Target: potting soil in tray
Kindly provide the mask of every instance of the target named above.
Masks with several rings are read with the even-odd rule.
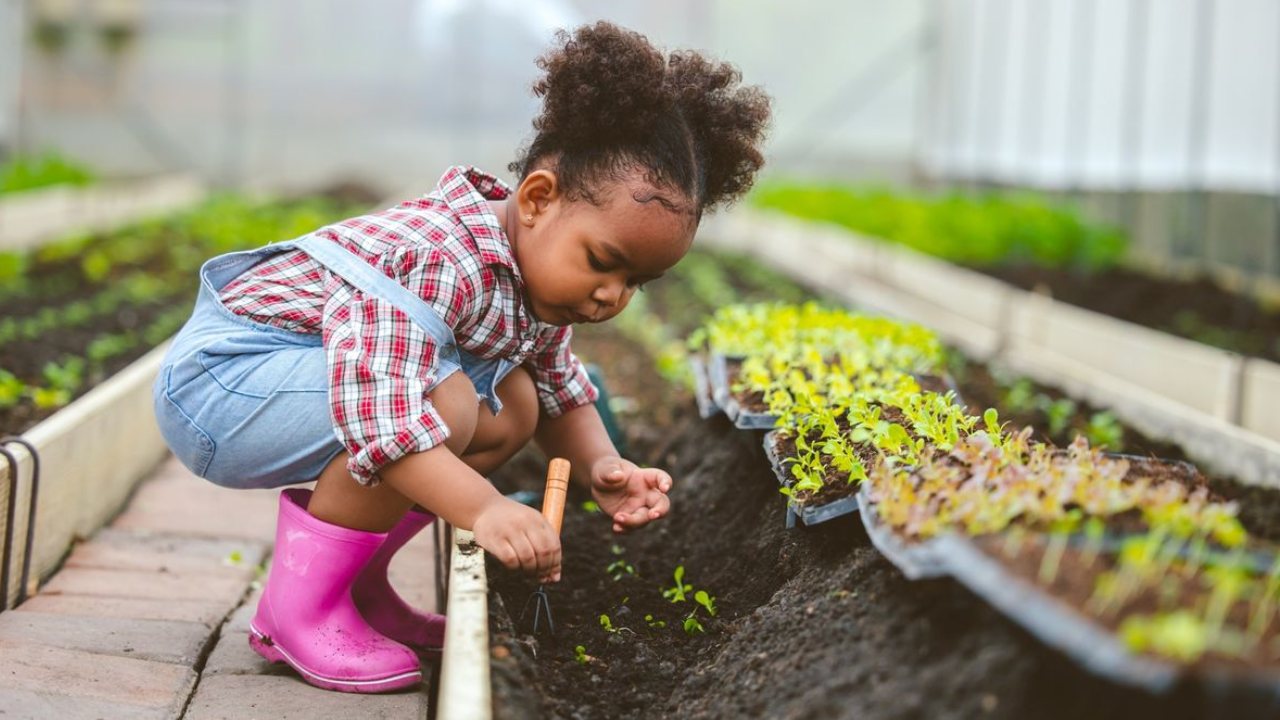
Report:
[[[1014,542],[1003,536],[972,538],[949,537],[939,542],[939,553],[946,557],[951,575],[1048,644],[1068,654],[1090,670],[1115,681],[1141,686],[1153,692],[1167,691],[1180,676],[1196,676],[1207,692],[1235,696],[1239,702],[1280,714],[1280,661],[1268,654],[1280,637],[1280,624],[1267,627],[1253,655],[1244,659],[1209,654],[1186,666],[1152,654],[1133,652],[1116,636],[1123,619],[1132,614],[1149,615],[1160,611],[1163,590],[1147,589],[1111,612],[1103,614],[1092,609],[1097,575],[1115,567],[1114,554],[1085,547],[1086,543],[1067,543],[1049,581],[1040,577],[1046,550],[1045,536],[1037,535]],[[1182,581],[1179,605],[1198,612],[1196,576],[1175,566],[1168,571]],[[1250,615],[1247,602],[1237,602],[1228,615],[1236,626],[1246,627]],[[1260,571],[1264,572],[1270,563],[1261,562]]]
[[[1065,653],[1086,669],[1113,681],[1145,689],[1151,692],[1165,692],[1173,687],[1179,674],[1177,666],[1160,659],[1140,656],[1129,651],[1114,633],[1040,589],[1036,583],[1019,573],[1010,571],[998,557],[987,552],[993,539],[973,539],[957,535],[947,535],[934,540],[934,551],[942,560],[950,575],[1047,645]],[[1060,575],[1067,576],[1069,569],[1064,567]]]

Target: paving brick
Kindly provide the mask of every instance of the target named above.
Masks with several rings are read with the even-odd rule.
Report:
[[[0,637],[0,708],[4,709],[6,718],[89,718],[175,717],[189,696],[196,679],[196,673],[189,667],[135,658],[106,656],[75,650],[48,646]]]
[[[46,614],[19,609],[0,615],[0,640],[23,642],[100,654],[178,664],[194,667],[212,633],[208,627],[199,623],[165,620],[147,620]]]
[[[185,621],[203,624],[211,630],[220,625],[230,609],[227,603],[214,601],[143,598],[119,598],[85,595],[41,594],[30,598],[20,606],[21,610],[48,614],[159,620]]]
[[[118,719],[139,720],[167,720],[176,716],[176,709],[147,707],[106,701],[98,699],[6,688],[0,688],[0,718],[7,720],[88,720]]]
[[[212,576],[199,573],[172,573],[69,567],[59,572],[40,590],[40,594],[64,594],[165,599],[214,601],[222,603],[229,609],[238,604],[251,580],[247,577]]]
[[[426,717],[428,698],[426,681],[416,690],[384,695],[360,695],[323,690],[307,685],[294,676],[274,676],[223,675],[203,678],[192,702],[184,716],[184,720],[244,720],[248,718],[269,718],[311,720],[350,720],[357,717],[363,720],[415,718]]]
[[[65,562],[64,567],[87,567],[124,570],[141,570],[161,572],[197,572],[221,575],[251,577],[268,550],[268,544],[260,541],[230,540],[104,528],[90,540],[76,545]]]
[[[237,490],[219,487],[193,475],[179,464],[176,459],[169,458],[153,477],[141,486],[127,508],[112,525],[118,529],[155,531],[182,535],[255,540],[271,543],[274,537],[278,490]]]
[[[230,630],[225,628],[203,669],[202,678],[208,678],[220,675],[293,675],[294,671],[283,663],[271,663],[265,660],[249,647],[247,630]]]

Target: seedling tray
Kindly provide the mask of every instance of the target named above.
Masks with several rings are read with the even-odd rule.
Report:
[[[714,397],[711,383],[708,376],[708,365],[701,355],[691,355],[688,360],[694,380],[694,392],[699,414],[702,419],[708,419],[721,412],[722,408],[717,403]]]
[[[1052,597],[1038,587],[1014,575],[976,546],[968,537],[950,533],[932,541],[933,552],[948,572],[959,582],[1045,644],[1065,654],[1088,671],[1116,682],[1144,689],[1153,693],[1163,693],[1172,688],[1178,680],[1179,668],[1173,664],[1133,653],[1111,632],[1078,613],[1068,605]]]
[[[798,504],[792,499],[788,498],[786,525],[788,529],[795,527],[797,520],[806,526],[812,526],[839,517],[856,512],[858,508],[857,495],[853,495],[822,504]],[[793,483],[789,468],[790,461],[778,454],[778,431],[774,430],[765,434],[762,445],[780,487],[790,487]]]
[[[733,396],[729,386],[727,365],[729,360],[738,358],[729,358],[719,353],[712,353],[707,370],[712,390],[712,397],[738,429],[769,430],[776,426],[777,417],[771,414],[746,411]]]
[[[902,540],[889,526],[882,522],[870,497],[868,485],[864,485],[855,497],[862,522],[873,545],[910,580],[915,580],[939,577],[947,574],[947,568],[943,558],[937,552],[937,539],[916,543],[908,543]]]

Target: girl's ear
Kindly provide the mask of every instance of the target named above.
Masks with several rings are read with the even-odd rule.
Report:
[[[561,195],[557,177],[552,170],[540,169],[529,174],[521,183],[516,192],[516,200],[519,212],[519,223],[531,227],[548,208],[560,199]]]

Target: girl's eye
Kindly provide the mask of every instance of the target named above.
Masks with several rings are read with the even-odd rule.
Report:
[[[597,272],[607,272],[608,268],[596,258],[594,254],[589,251],[587,254],[590,267]]]

